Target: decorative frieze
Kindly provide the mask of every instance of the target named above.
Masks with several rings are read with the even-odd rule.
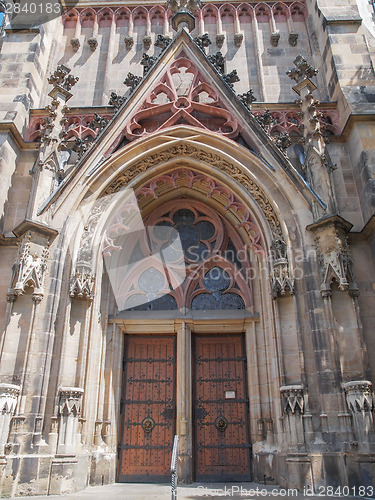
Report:
[[[297,413],[302,414],[304,413],[304,404],[303,385],[289,385],[280,387],[280,391],[283,402],[283,412],[286,414],[291,414],[293,415]]]

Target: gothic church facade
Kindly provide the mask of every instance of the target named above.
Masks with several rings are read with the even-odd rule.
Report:
[[[0,490],[2,496],[61,494],[112,482],[167,482],[174,435],[179,435],[178,473],[181,484],[196,481],[253,481],[291,488],[347,486],[370,497],[375,478],[375,448],[373,387],[375,372],[375,217],[375,34],[372,5],[364,0],[236,1],[134,1],[66,0],[61,15],[39,26],[16,26],[4,14],[0,42],[0,270],[0,308],[2,320],[0,343]]]

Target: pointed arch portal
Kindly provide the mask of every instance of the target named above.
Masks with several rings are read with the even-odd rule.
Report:
[[[288,312],[293,315],[293,285],[289,276],[286,223],[280,217],[281,208],[296,201],[287,201],[291,191],[296,193],[295,180],[277,191],[271,187],[270,178],[280,176],[280,171],[251,151],[225,138],[185,126],[177,126],[166,132],[156,132],[141,143],[134,142],[116,152],[90,173],[90,193],[101,192],[100,196],[94,201],[79,243],[76,262],[96,271],[101,277],[101,304],[106,303],[110,322],[125,339],[123,346],[123,367],[119,424],[117,477],[119,481],[167,481],[174,433],[180,436],[179,478],[184,481],[249,481],[253,472],[257,478],[260,457],[256,458],[251,446],[261,439],[259,426],[265,414],[272,423],[281,413],[278,390],[282,384],[278,368],[266,363],[266,353],[276,359],[278,355],[272,337],[277,316],[270,291],[288,295]],[[265,381],[267,396],[261,408],[261,380]],[[277,260],[280,272],[270,281],[273,270],[272,258]],[[290,358],[298,363],[298,343],[295,339],[295,346]],[[285,210],[285,217],[291,219],[292,210]],[[291,324],[289,329],[296,338],[295,325]],[[301,199],[312,194],[302,190]]]

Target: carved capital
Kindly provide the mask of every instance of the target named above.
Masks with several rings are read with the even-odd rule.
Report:
[[[372,388],[372,383],[369,381],[361,380],[344,383],[343,385],[346,395],[346,399],[349,410],[353,413],[371,412],[374,408],[374,404]]]
[[[93,296],[94,288],[95,278],[90,272],[86,272],[83,270],[76,272],[74,276],[71,280],[69,293],[70,297],[89,300],[93,300]]]
[[[74,387],[61,387],[59,390],[59,415],[71,416],[69,415],[77,416],[81,413],[81,399],[85,389]]]
[[[12,384],[0,383],[0,413],[13,415],[16,407],[18,398],[20,391],[20,387],[16,385]]]
[[[283,409],[284,413],[289,414],[293,414],[298,413],[303,414],[304,410],[304,406],[303,385],[289,385],[280,387],[280,391],[283,401]]]

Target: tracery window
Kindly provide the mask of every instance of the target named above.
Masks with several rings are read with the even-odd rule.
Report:
[[[118,227],[128,227],[118,214],[107,231],[107,248],[110,240],[110,250],[105,258],[107,269],[112,270],[111,282],[119,310],[176,310],[184,307],[193,310],[245,309],[251,305],[251,269],[248,248],[244,244],[235,228],[221,215],[205,204],[196,200],[187,198],[165,203],[144,219],[144,230],[128,231],[118,237]],[[125,210],[124,216],[129,216]]]

